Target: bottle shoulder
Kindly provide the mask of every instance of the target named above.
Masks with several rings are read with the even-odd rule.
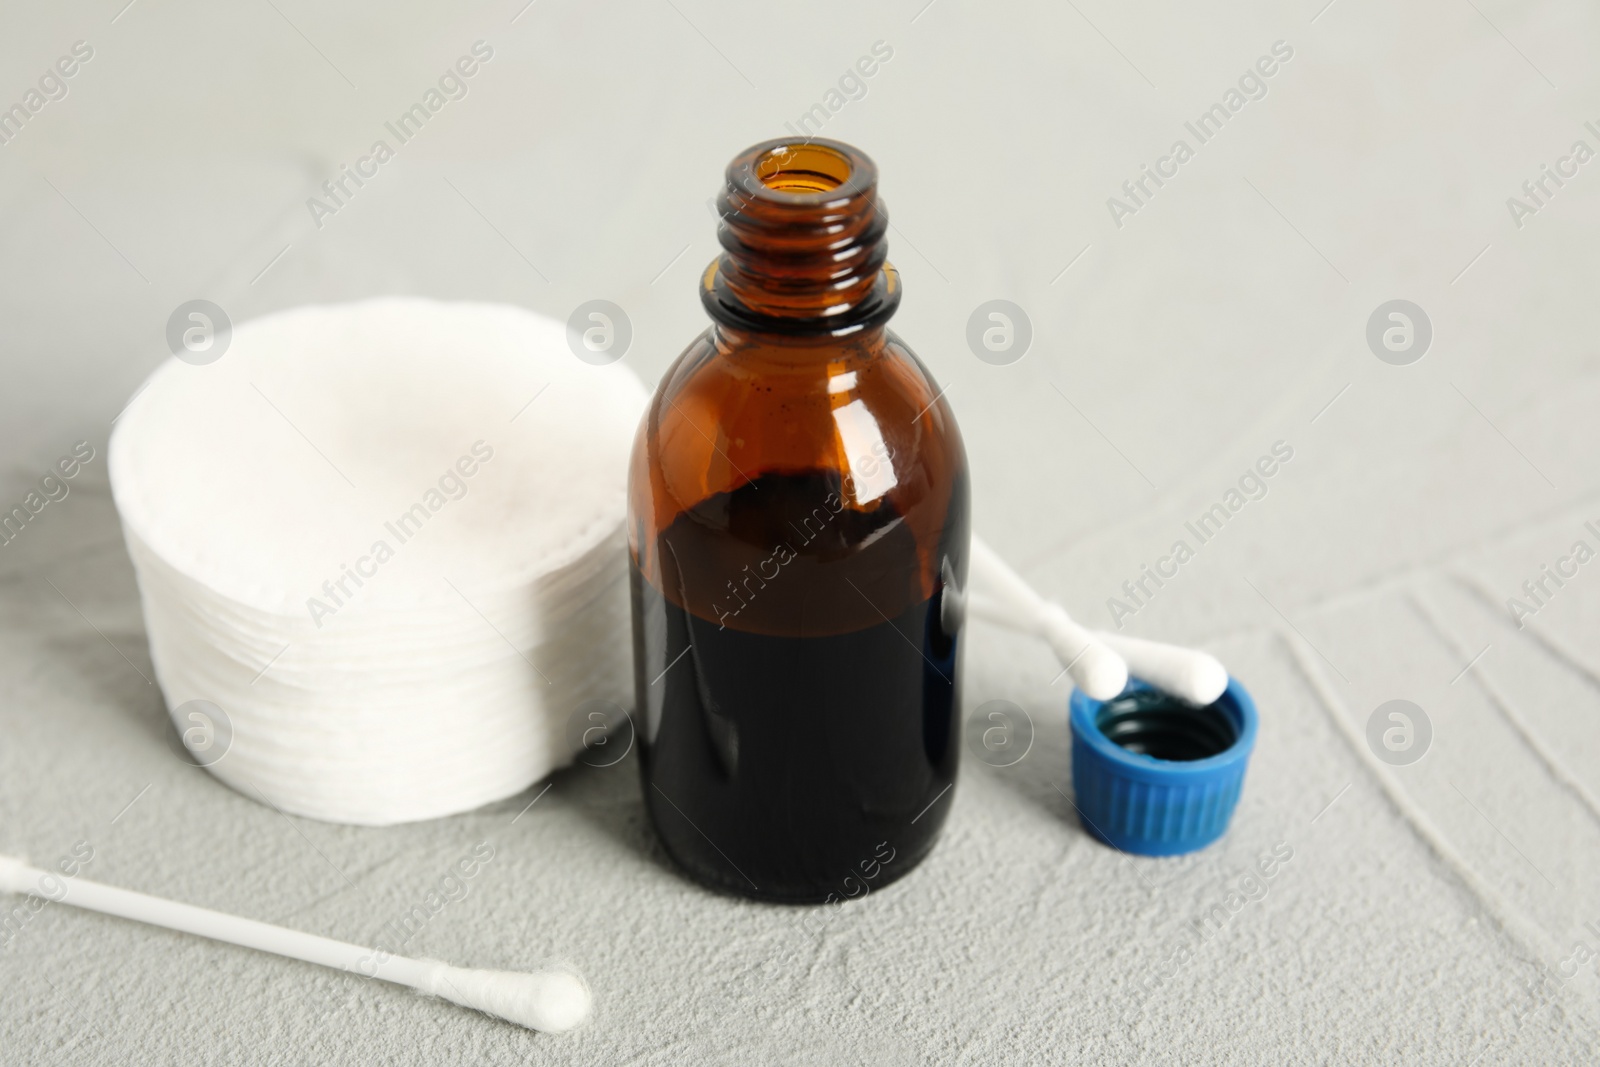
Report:
[[[944,555],[957,543],[962,560],[969,504],[966,459],[959,429],[937,382],[905,343],[885,330],[865,343],[729,346],[715,328],[693,341],[662,378],[641,422],[631,462],[629,540],[636,562],[653,582],[660,577],[657,539],[673,528],[734,539],[771,539],[765,501],[778,511],[828,516],[828,535],[794,548],[801,554],[850,555],[896,530],[917,560],[909,565],[915,589],[925,596],[938,584]]]
[[[958,426],[936,380],[903,340],[886,331],[867,342],[727,345],[713,327],[695,339],[663,375],[640,426],[633,462],[661,469],[675,498],[686,505],[716,492],[730,490],[764,472],[837,471],[860,504],[904,484],[908,489],[964,471],[965,457]]]

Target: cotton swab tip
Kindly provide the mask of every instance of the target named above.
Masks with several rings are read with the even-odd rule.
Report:
[[[1228,684],[1228,672],[1215,657],[1198,650],[1105,632],[1097,631],[1095,635],[1105,645],[1124,659],[1131,675],[1148,683],[1195,706],[1206,706],[1220,698]]]
[[[26,891],[28,880],[31,869],[24,859],[4,855],[0,855],[0,892],[20,893]]]
[[[592,1005],[592,995],[585,981],[575,973],[564,970],[549,970],[526,973],[456,967],[435,962],[428,976],[415,987],[421,991],[529,1028],[549,1033],[561,1033],[578,1026],[588,1018]]]
[[[1184,683],[1194,704],[1208,705],[1221,698],[1228,686],[1229,676],[1225,668],[1215,657],[1202,653],[1189,665],[1185,675]]]
[[[1095,699],[1108,700],[1117,696],[1125,689],[1129,676],[1126,666],[1119,657],[1102,647],[1088,650],[1071,672],[1078,686]]]
[[[1058,604],[1042,604],[1039,614],[1039,632],[1051,646],[1079,688],[1096,700],[1109,700],[1120,694],[1128,682],[1128,669],[1122,658],[1087,630],[1078,624]]]

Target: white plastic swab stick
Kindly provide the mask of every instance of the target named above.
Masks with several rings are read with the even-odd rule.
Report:
[[[1045,601],[976,535],[971,540],[972,554],[967,605],[969,612],[1046,639],[1077,685],[1094,699],[1108,700],[1118,695],[1126,685],[1129,670],[1123,660],[1087,630],[1075,623],[1061,606]]]
[[[1161,690],[1195,705],[1208,705],[1220,697],[1228,682],[1227,670],[1212,656],[1193,649],[1077,627],[1083,637],[1122,662],[1121,680],[1115,690],[1104,696],[1088,685],[1076,667],[1068,666],[1074,680],[1091,697],[1104,700],[1120,693],[1129,673]],[[1050,642],[1064,664],[1071,664],[1070,656],[1080,655],[1081,641],[1064,646],[1047,626],[1060,635],[1060,618],[1076,626],[1060,606],[1045,601],[980,539],[974,536],[967,609],[973,614],[1017,630],[1038,634]],[[1099,681],[1107,690],[1115,677],[1107,666],[1098,662]]]
[[[437,961],[393,956],[363,947],[81,879],[64,879],[31,867],[23,860],[0,855],[0,891],[27,893],[46,883],[59,887],[48,899],[82,908],[372,977],[418,990],[535,1030],[560,1033],[580,1024],[589,1014],[592,995],[581,977],[568,971],[552,970],[526,973],[460,968]]]

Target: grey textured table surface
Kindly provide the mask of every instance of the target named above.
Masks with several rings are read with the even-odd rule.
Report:
[[[695,0],[428,5],[192,4],[110,1],[0,13],[0,104],[24,96],[81,39],[94,53],[0,150],[0,443],[6,508],[80,439],[98,458],[0,554],[0,848],[48,860],[88,843],[86,876],[343,938],[365,941],[427,894],[454,860],[486,840],[494,859],[412,942],[415,951],[465,964],[515,966],[551,954],[578,964],[599,997],[590,1025],[558,1039],[288,962],[50,906],[0,951],[0,1063],[112,1063],[1593,1063],[1600,1055],[1600,727],[1600,565],[1560,563],[1600,516],[1600,372],[1594,352],[1600,176],[1575,141],[1600,150],[1596,13],[1575,0],[1390,6],[1367,0],[1156,6],[927,2],[750,9]],[[108,425],[159,358],[172,308],[205,296],[239,321],[276,307],[393,292],[516,302],[560,316],[595,296],[626,307],[636,330],[628,360],[651,382],[703,324],[693,282],[716,248],[706,204],[730,155],[817,105],[825,134],[859,143],[879,160],[907,297],[896,325],[947,387],[974,466],[977,527],[1033,581],[1089,622],[1112,625],[1107,604],[1279,440],[1294,458],[1125,623],[1127,632],[1206,646],[1254,690],[1264,728],[1233,829],[1219,845],[1180,860],[1128,859],[1085,837],[1068,802],[1064,683],[1044,648],[974,623],[966,652],[966,705],[1013,700],[1033,719],[1035,746],[1010,769],[967,759],[944,841],[916,875],[799,929],[796,912],[712,897],[672,874],[643,819],[634,764],[564,771],[527,794],[461,817],[374,831],[284,817],[176,761],[103,468]],[[314,220],[305,201],[480,39],[494,58],[337,213]],[[1019,303],[1034,327],[1027,357],[1003,368],[978,361],[964,342],[968,315],[994,297]],[[1391,767],[1365,741],[1371,711],[1400,697],[1425,709],[1434,737],[1421,762]],[[1430,350],[1407,367],[1379,361],[1365,339],[1374,308],[1413,300],[1433,326]],[[1519,629],[1505,607],[1547,565],[1569,571]],[[851,96],[828,94],[878,40],[893,52]],[[1239,106],[1203,144],[1186,126],[1237,87]],[[1267,79],[1240,80],[1280,40],[1293,52]],[[1244,901],[1206,938],[1192,924],[1237,892]],[[1246,882],[1257,856],[1293,851],[1270,882]],[[1170,173],[1130,200],[1145,163]],[[1193,157],[1161,164],[1181,138]]]

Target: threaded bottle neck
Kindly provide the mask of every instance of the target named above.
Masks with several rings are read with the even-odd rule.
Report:
[[[842,142],[775,140],[752,146],[729,164],[725,188],[718,199],[718,238],[725,252],[709,266],[702,280],[702,302],[713,319],[729,327],[763,333],[844,336],[884,323],[897,307],[900,294],[897,274],[886,261],[888,216],[877,196],[877,170],[868,156]]]

